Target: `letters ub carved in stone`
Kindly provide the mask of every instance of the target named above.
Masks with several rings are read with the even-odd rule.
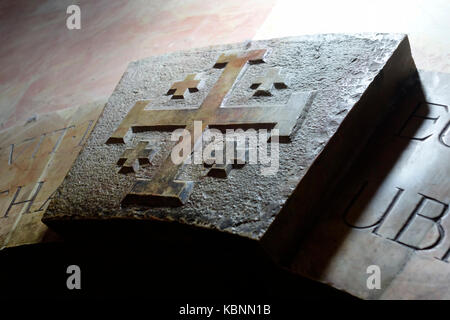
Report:
[[[311,93],[293,93],[286,105],[265,107],[261,106],[241,106],[222,108],[224,99],[248,64],[255,64],[264,63],[265,49],[244,52],[239,54],[222,54],[218,59],[213,67],[224,70],[198,109],[156,110],[146,110],[149,101],[138,101],[108,140],[109,144],[125,143],[126,136],[133,132],[138,132],[154,130],[165,131],[183,128],[191,133],[191,151],[201,135],[194,128],[194,120],[202,120],[201,133],[207,128],[237,128],[241,127],[252,128],[271,128],[278,129],[280,141],[287,142],[296,125],[301,114],[311,97]],[[193,181],[183,181],[176,178],[178,170],[182,164],[177,165],[173,163],[169,155],[164,161],[155,175],[150,180],[138,180],[130,192],[122,201],[123,206],[140,204],[148,206],[181,206],[187,201],[193,187]],[[185,90],[196,91],[200,80],[195,80],[195,75],[191,74],[187,76],[185,80],[174,84],[167,94],[173,94],[172,99],[179,99],[184,98]],[[279,69],[268,71],[272,75],[269,80],[270,85],[265,82],[260,85],[260,89],[269,92],[273,83],[282,83],[279,76]],[[184,159],[191,155],[185,154]]]
[[[448,211],[448,204],[421,193],[416,194],[408,191],[402,188],[396,187],[392,194],[381,194],[376,197],[371,209],[380,214],[368,223],[361,224],[348,221],[353,213],[351,208],[357,203],[359,196],[364,196],[364,192],[369,184],[365,183],[352,201],[348,209],[344,214],[344,221],[349,227],[360,230],[366,230],[371,231],[374,235],[382,237],[415,250],[428,250],[433,248],[440,244],[443,239],[445,232],[441,224],[441,220],[445,217]]]

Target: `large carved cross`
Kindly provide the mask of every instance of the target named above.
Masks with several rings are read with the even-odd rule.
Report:
[[[258,128],[262,127],[279,129],[279,141],[288,141],[297,123],[298,118],[310,99],[310,93],[302,93],[292,94],[286,105],[262,107],[239,106],[222,108],[222,103],[226,95],[232,88],[236,80],[247,64],[262,63],[266,49],[245,52],[241,54],[221,55],[214,66],[216,68],[224,68],[223,72],[198,109],[156,110],[146,110],[149,101],[138,101],[106,143],[125,143],[125,137],[133,132],[151,131],[155,130],[164,131],[184,128],[191,133],[191,151],[202,136],[200,132],[194,131],[194,121],[202,121],[201,132],[208,127],[222,128]],[[130,192],[122,201],[122,206],[133,205],[158,206],[179,206],[184,204],[188,199],[193,187],[193,182],[177,180],[176,176],[179,168],[182,164],[174,164],[169,154],[151,180],[138,180]],[[183,155],[183,161],[191,155]]]

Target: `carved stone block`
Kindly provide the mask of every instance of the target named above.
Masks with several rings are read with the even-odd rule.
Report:
[[[252,239],[259,242],[277,261],[289,255],[296,236],[307,228],[317,206],[331,189],[364,145],[376,126],[389,110],[401,87],[416,73],[406,35],[368,34],[364,35],[323,35],[261,41],[244,44],[225,45],[174,53],[145,59],[131,63],[111,97],[85,148],[70,171],[46,213],[43,222],[63,233],[73,231],[76,236],[86,226],[95,222],[100,226],[94,232],[101,236],[101,225],[108,226],[107,222],[170,223],[202,229],[211,229]],[[257,133],[258,162],[247,164],[238,170],[226,170],[226,178],[208,175],[209,168],[195,158],[207,147],[203,143],[204,132],[214,129],[220,132],[241,129],[246,133]],[[127,149],[142,148],[141,141],[148,141],[147,149],[156,150],[149,166],[131,165],[127,174],[119,173],[116,166]],[[183,140],[189,152],[175,152]],[[125,237],[132,231],[127,226],[119,236]],[[265,94],[254,94],[259,88]],[[180,129],[185,129],[182,134],[174,134]]]

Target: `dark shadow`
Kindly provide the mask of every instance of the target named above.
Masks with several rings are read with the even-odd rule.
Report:
[[[355,299],[330,287],[292,274],[274,265],[254,241],[209,230],[197,230],[165,222],[148,224],[143,221],[115,220],[106,222],[84,221],[68,224],[64,232],[66,237],[63,242],[27,246],[6,249],[0,252],[0,297],[9,298],[150,298],[154,301],[159,300],[181,301],[185,303],[192,301],[229,301],[237,299],[262,302],[258,299]],[[66,270],[69,265],[78,265],[82,273],[82,290],[67,290],[66,283],[67,277]]]

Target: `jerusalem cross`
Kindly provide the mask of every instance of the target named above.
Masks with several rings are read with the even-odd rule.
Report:
[[[198,109],[158,110],[146,110],[149,101],[138,101],[123,120],[117,129],[108,139],[107,143],[125,143],[125,137],[132,132],[153,131],[171,131],[182,127],[191,133],[191,151],[201,138],[201,134],[206,128],[271,128],[278,129],[280,142],[288,141],[297,124],[300,115],[310,101],[311,93],[293,93],[286,104],[277,106],[245,106],[221,107],[224,99],[231,89],[239,75],[244,72],[247,64],[263,63],[266,49],[259,49],[236,54],[221,54],[213,68],[225,69]],[[178,180],[177,176],[178,170],[182,164],[174,164],[169,154],[159,168],[155,175],[150,179],[138,180],[122,201],[123,206],[143,205],[152,207],[169,206],[180,206],[186,203],[193,188],[193,182]],[[202,128],[200,133],[194,130],[194,121],[202,121]],[[183,154],[183,161],[191,154]]]

